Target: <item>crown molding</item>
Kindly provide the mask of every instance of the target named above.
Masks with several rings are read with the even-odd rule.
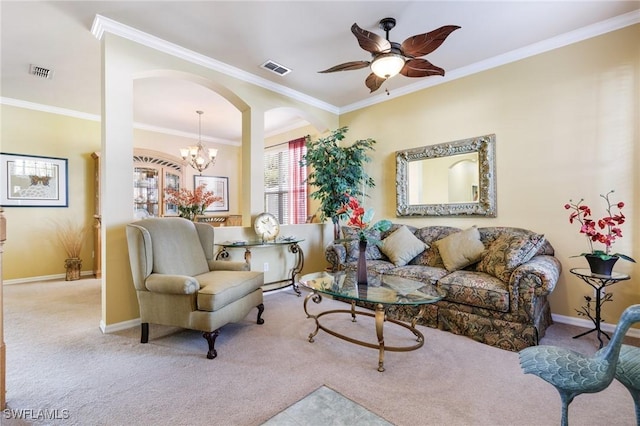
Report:
[[[144,130],[168,135],[182,137],[195,140],[199,139],[197,134],[186,132],[181,131],[173,129],[150,125],[142,123],[134,123],[133,128],[140,130]],[[226,139],[218,138],[202,135],[200,139],[203,141],[208,142],[225,145],[239,147],[243,144],[237,141]]]
[[[47,105],[35,103],[18,99],[4,97],[0,97],[0,104],[44,112],[61,115],[92,121],[101,121],[100,115],[91,114],[87,113],[63,108]]]
[[[0,104],[10,106],[60,115],[86,120],[101,122],[101,115],[90,114],[73,110],[35,103],[17,99],[4,97],[0,97]],[[173,136],[177,136],[195,140],[198,140],[198,135],[193,133],[179,131],[174,129],[165,128],[146,124],[134,121],[133,126],[134,129],[149,131]],[[219,138],[215,138],[203,135],[201,139],[205,141],[224,145],[228,145],[237,147],[241,146],[241,142]]]
[[[460,68],[447,72],[443,78],[435,79],[428,79],[391,91],[387,94],[379,94],[368,99],[345,106],[340,109],[340,114],[346,113],[393,99],[421,90],[504,65],[595,37],[633,25],[640,23],[640,9],[600,22],[536,43]]]
[[[91,33],[100,41],[106,32],[110,33],[148,47],[187,61],[222,73],[252,84],[275,92],[304,103],[335,114],[339,114],[339,108],[302,93],[224,63],[149,34],[97,14],[92,24]]]

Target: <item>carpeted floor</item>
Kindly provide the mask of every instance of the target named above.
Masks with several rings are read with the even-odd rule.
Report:
[[[7,348],[7,398],[9,411],[0,412],[3,425],[41,424],[68,425],[260,425],[324,386],[396,425],[557,425],[560,420],[560,397],[554,388],[535,376],[522,374],[517,354],[491,347],[460,336],[424,327],[425,346],[413,352],[386,352],[384,373],[377,372],[377,351],[343,341],[320,331],[313,344],[306,341],[315,324],[302,311],[303,298],[296,297],[291,290],[265,294],[265,325],[255,325],[256,312],[252,312],[243,322],[224,327],[217,341],[218,358],[206,360],[206,343],[199,332],[151,325],[149,344],[139,344],[139,327],[103,336],[98,327],[100,316],[100,285],[97,280],[87,279],[70,282],[48,282],[5,286],[5,340]],[[632,398],[621,384],[614,381],[604,392],[578,396],[569,408],[569,422],[578,425],[636,425]],[[570,347],[584,353],[596,352],[595,338],[571,339],[582,329],[558,324],[551,327],[542,343]],[[353,324],[349,318],[323,317],[334,327],[375,340],[373,324],[364,318]],[[410,339],[405,329],[385,326],[386,344],[401,345]],[[340,302],[324,299],[320,305],[311,304],[310,311],[346,306]],[[11,419],[12,413],[32,417],[26,421]]]

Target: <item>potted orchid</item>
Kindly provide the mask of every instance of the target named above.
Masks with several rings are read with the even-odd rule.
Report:
[[[168,188],[165,192],[169,195],[166,199],[166,203],[176,205],[180,216],[191,220],[195,220],[196,216],[204,214],[208,206],[217,201],[221,201],[223,197],[215,196],[213,191],[205,191],[206,187],[206,183],[200,184],[193,192],[184,188],[178,189]]]
[[[621,211],[625,204],[621,201],[613,204],[609,196],[615,192],[612,190],[605,194],[599,196],[606,201],[606,215],[597,220],[591,218],[592,213],[590,207],[584,204],[582,199],[576,203],[571,200],[563,207],[571,212],[569,218],[570,223],[578,222],[580,226],[579,232],[586,235],[589,245],[590,251],[572,257],[577,257],[584,256],[589,263],[593,273],[604,275],[611,275],[611,271],[616,261],[620,258],[632,262],[636,262],[633,258],[621,253],[615,253],[611,254],[611,247],[616,240],[622,237],[622,232],[620,227],[625,221],[625,217]],[[594,249],[594,243],[600,243],[604,245],[604,250]],[[615,215],[614,209],[618,209]]]

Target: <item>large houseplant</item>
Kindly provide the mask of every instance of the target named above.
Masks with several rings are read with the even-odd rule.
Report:
[[[349,201],[348,194],[354,197],[363,197],[363,188],[375,186],[374,181],[364,170],[364,163],[372,161],[366,152],[373,150],[374,139],[358,140],[348,146],[341,146],[340,142],[344,140],[349,127],[342,127],[333,131],[326,137],[312,141],[309,137],[306,142],[307,152],[301,161],[302,165],[310,166],[310,171],[306,182],[316,188],[310,193],[310,197],[320,201],[321,221],[330,218],[334,225],[334,238],[339,239],[339,219],[338,210]]]
[[[592,215],[591,208],[583,203],[583,198],[576,203],[571,200],[564,206],[566,210],[571,210],[569,218],[570,223],[576,222],[580,224],[580,228],[579,232],[586,235],[589,245],[590,251],[575,256],[584,256],[589,263],[592,273],[604,275],[611,275],[611,271],[616,261],[621,258],[631,262],[635,262],[635,260],[629,256],[621,253],[611,253],[611,247],[616,240],[622,237],[622,232],[620,226],[627,220],[622,212],[624,205],[622,201],[613,204],[609,196],[615,192],[612,190],[605,194],[599,196],[604,199],[606,203],[606,215],[597,220],[591,219]],[[594,248],[594,243],[600,243],[604,245],[604,250]],[[617,208],[617,214],[613,211]]]

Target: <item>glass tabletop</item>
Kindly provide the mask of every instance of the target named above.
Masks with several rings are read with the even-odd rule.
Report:
[[[444,292],[432,285],[396,276],[383,274],[368,274],[368,286],[358,286],[356,280],[356,271],[340,271],[335,273],[321,272],[304,275],[300,278],[300,282],[303,286],[321,293],[353,300],[396,305],[419,305],[437,302],[445,296]]]
[[[226,247],[247,247],[268,246],[277,245],[296,244],[305,240],[301,238],[291,237],[282,237],[275,240],[268,241],[256,240],[248,240],[227,241],[214,244],[216,245]]]
[[[590,269],[586,268],[573,268],[569,271],[576,275],[585,277],[590,278],[603,279],[607,279],[621,281],[630,279],[630,276],[622,273],[614,272],[610,275],[603,275],[592,273]]]

